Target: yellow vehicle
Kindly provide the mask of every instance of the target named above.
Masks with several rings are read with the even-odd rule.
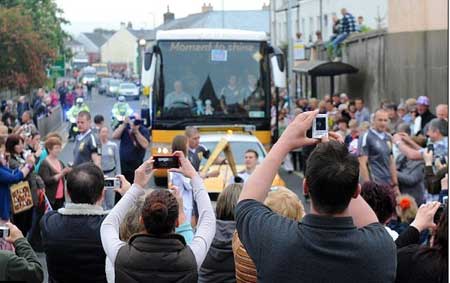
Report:
[[[205,179],[205,186],[208,192],[214,194],[218,194],[229,184],[233,182],[237,173],[245,170],[244,159],[245,152],[250,149],[255,150],[258,154],[260,163],[264,159],[267,153],[264,147],[255,136],[245,132],[235,133],[231,131],[227,134],[219,133],[206,133],[201,136],[201,144],[207,148],[211,152],[211,156],[207,161],[203,159],[200,170],[205,174],[208,170],[213,171],[217,170],[221,173],[218,177]],[[224,158],[228,161],[228,164],[218,165],[212,164],[218,155]],[[285,186],[284,182],[277,174],[272,185],[275,186]]]
[[[283,55],[279,49],[270,46],[267,35],[263,32],[223,29],[185,29],[177,30],[157,31],[156,42],[151,51],[145,53],[142,72],[142,84],[145,93],[149,93],[152,133],[152,154],[160,154],[169,153],[170,144],[176,135],[182,135],[187,126],[208,126],[211,132],[216,126],[223,130],[223,125],[250,125],[255,129],[251,132],[266,149],[270,149],[271,139],[271,84],[281,87],[285,87],[284,60]],[[165,177],[164,172],[156,174],[157,185]],[[232,126],[224,130],[233,130]]]

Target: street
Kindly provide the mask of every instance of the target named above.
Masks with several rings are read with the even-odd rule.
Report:
[[[96,89],[93,89],[93,95],[92,100],[88,100],[87,103],[91,111],[92,120],[95,115],[100,114],[104,116],[105,120],[105,125],[110,125],[111,121],[111,110],[113,105],[116,101],[114,98],[101,95],[98,95]],[[279,174],[286,184],[288,188],[295,192],[306,206],[302,190],[302,179],[300,173],[294,171],[291,175],[282,169],[281,168]],[[73,161],[73,147],[74,143],[68,142],[64,147],[61,156],[62,162],[67,163]],[[128,102],[134,111],[140,113],[140,101],[130,100]],[[119,144],[119,140],[115,142]]]

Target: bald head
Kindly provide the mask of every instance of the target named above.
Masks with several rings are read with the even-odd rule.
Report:
[[[436,114],[437,118],[442,119],[448,121],[448,105],[446,104],[439,104],[436,108]]]

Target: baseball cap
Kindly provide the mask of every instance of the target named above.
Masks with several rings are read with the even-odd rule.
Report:
[[[425,96],[419,96],[416,102],[416,104],[429,106],[430,105],[429,98]]]

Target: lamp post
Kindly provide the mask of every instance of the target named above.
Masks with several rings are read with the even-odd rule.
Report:
[[[139,63],[138,65],[139,69],[138,74],[139,72],[139,82],[141,86],[142,84],[142,73],[143,55],[145,48],[146,44],[146,40],[143,38],[142,38],[138,41],[139,47]]]

